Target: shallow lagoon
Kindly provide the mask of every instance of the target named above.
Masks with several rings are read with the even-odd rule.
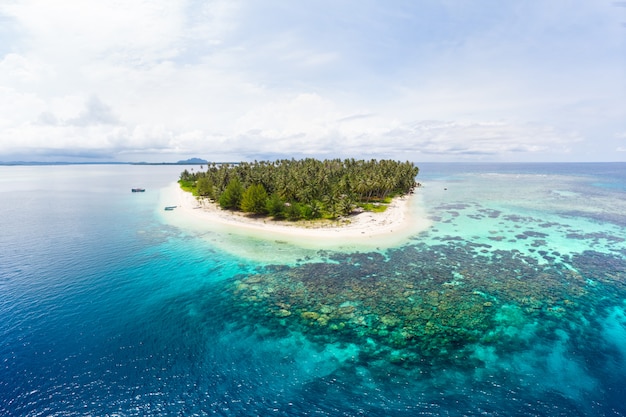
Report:
[[[282,243],[179,229],[163,224],[158,192],[179,175],[179,167],[119,166],[0,167],[0,257],[0,337],[0,412],[11,415],[324,415],[626,415],[624,379],[626,372],[626,164],[420,164],[421,207],[433,221],[433,227],[395,248],[364,251],[306,250]],[[219,249],[233,238],[246,252],[268,253],[265,263]],[[130,187],[146,187],[145,195],[131,195]]]

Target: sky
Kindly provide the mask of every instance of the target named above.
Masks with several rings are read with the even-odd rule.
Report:
[[[172,162],[197,156],[212,161],[273,160],[279,158],[388,158],[421,162],[537,162],[626,161],[626,1],[583,0],[298,0],[0,0],[0,161]]]

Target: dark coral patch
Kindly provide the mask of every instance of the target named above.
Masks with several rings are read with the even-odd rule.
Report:
[[[626,295],[625,261],[621,258],[589,251],[572,257],[570,265],[555,262],[551,252],[543,250],[537,251],[549,264],[542,263],[517,251],[495,250],[489,245],[466,242],[455,235],[441,238],[445,243],[430,246],[422,243],[379,253],[329,254],[330,263],[310,263],[292,267],[268,268],[266,272],[238,278],[228,284],[233,297],[232,306],[239,311],[238,317],[250,318],[276,335],[299,332],[319,344],[342,342],[358,344],[361,353],[357,361],[371,362],[379,360],[404,366],[419,366],[441,362],[470,367],[466,351],[476,344],[491,345],[496,351],[509,352],[526,348],[529,340],[513,338],[506,329],[515,324],[501,325],[501,317],[511,311],[520,313],[526,322],[540,323],[540,331],[548,333],[562,326],[565,319],[582,326],[592,314],[597,286],[590,287],[590,279],[611,286],[615,299],[619,301]]]

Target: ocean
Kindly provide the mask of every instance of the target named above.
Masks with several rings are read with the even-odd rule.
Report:
[[[430,218],[433,226],[396,246],[364,250],[300,248],[271,237],[262,242],[226,232],[194,231],[173,226],[168,218],[182,213],[163,210],[162,191],[176,181],[184,166],[128,165],[0,166],[0,416],[477,416],[626,416],[626,163],[516,164],[440,164],[415,162],[420,167],[419,210]],[[130,193],[135,186],[147,189],[142,193]]]

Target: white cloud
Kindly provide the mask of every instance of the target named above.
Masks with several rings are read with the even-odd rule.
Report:
[[[119,123],[118,118],[113,113],[110,107],[104,103],[96,96],[93,96],[87,101],[85,109],[81,112],[77,118],[68,120],[68,123],[74,125],[79,126],[102,125],[115,125]]]
[[[22,126],[29,124],[33,120],[30,115],[42,113],[46,108],[45,100],[43,100],[34,93],[16,90],[0,85],[0,128],[8,128]],[[13,141],[17,140],[14,137]]]
[[[626,104],[622,92],[622,19],[609,4],[559,0],[542,5],[519,1],[465,7],[457,2],[434,0],[419,5],[352,2],[291,4],[282,2],[129,0],[79,1],[14,0],[0,5],[0,14],[10,21],[8,39],[0,38],[0,156],[49,150],[59,154],[84,154],[111,159],[140,158],[159,160],[220,153],[237,160],[262,155],[294,154],[465,159],[613,158],[612,132],[625,130]]]
[[[21,55],[14,53],[8,53],[0,62],[0,76],[2,76],[1,83],[7,85],[14,85],[18,84],[25,85],[32,84],[41,81],[43,70],[40,63],[36,63]]]
[[[101,57],[105,54],[116,60],[124,60],[139,52],[144,56],[166,57],[172,55],[172,49],[183,24],[180,6],[175,2],[156,2],[141,0],[108,0],[97,2],[86,2],[79,0],[66,0],[62,2],[51,2],[43,0],[21,0],[4,6],[2,11],[16,19],[20,24],[25,35],[23,41],[28,49],[48,57],[52,54],[61,54],[60,59],[87,60]]]

